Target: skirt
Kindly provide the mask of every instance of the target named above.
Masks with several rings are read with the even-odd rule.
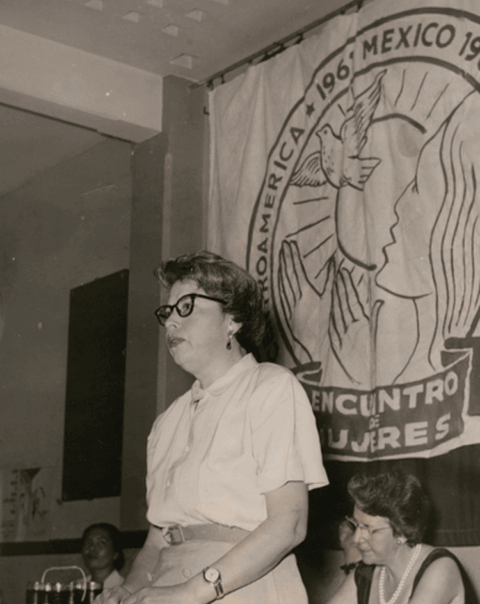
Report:
[[[308,604],[308,598],[306,590],[303,584],[294,554],[290,554],[286,557],[269,573],[256,581],[225,596],[221,601],[227,604]],[[152,585],[157,586],[169,586],[183,583],[193,576],[199,573],[208,565],[212,565],[236,544],[215,541],[197,540],[192,540],[184,543],[163,548],[160,553],[158,564],[153,574]]]

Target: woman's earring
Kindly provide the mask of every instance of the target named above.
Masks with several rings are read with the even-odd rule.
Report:
[[[233,334],[230,332],[229,331],[227,344],[226,346],[227,350],[231,350],[232,346],[232,342]]]
[[[401,537],[397,539],[397,542],[400,546],[400,544],[404,544],[406,543],[406,539],[405,537]]]

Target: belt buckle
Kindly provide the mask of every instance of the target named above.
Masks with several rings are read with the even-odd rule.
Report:
[[[168,528],[168,535],[170,544],[174,545],[180,543],[186,542],[185,536],[183,531],[183,527],[178,524],[172,526]]]

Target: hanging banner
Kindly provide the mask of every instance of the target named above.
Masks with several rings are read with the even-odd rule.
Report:
[[[352,461],[438,456],[459,447],[480,442],[480,76],[480,8],[475,0],[454,2],[437,1],[384,0],[370,3],[357,13],[335,18],[316,36],[253,68],[210,93],[211,135],[211,187],[209,205],[209,248],[247,267],[261,285],[274,327],[265,351],[266,358],[292,368],[308,392],[317,420],[325,458]]]

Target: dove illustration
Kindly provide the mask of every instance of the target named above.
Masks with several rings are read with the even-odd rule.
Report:
[[[367,140],[367,133],[380,99],[381,93],[381,85],[386,69],[377,74],[373,83],[356,97],[352,105],[347,111],[345,120],[338,136],[328,123],[315,133],[319,138],[320,150],[312,153],[305,159],[299,169],[293,173],[290,183],[296,186],[321,186],[327,182],[337,189],[344,186],[351,186],[359,190],[363,190],[365,184],[374,170],[381,160],[377,158],[366,158],[359,156]]]

